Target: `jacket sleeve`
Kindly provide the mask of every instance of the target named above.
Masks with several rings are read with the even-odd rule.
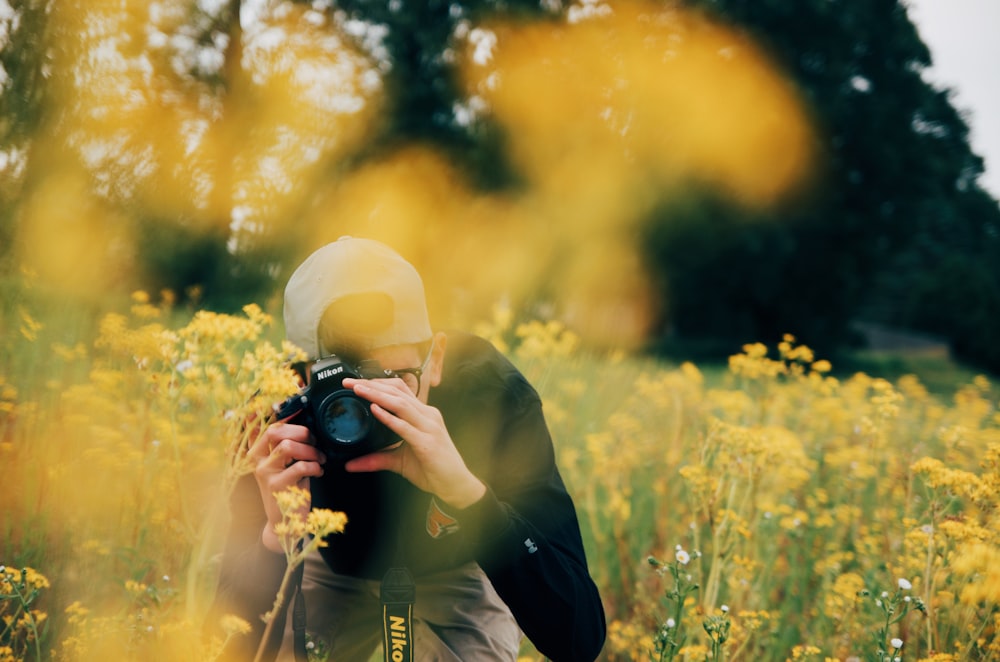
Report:
[[[589,573],[575,508],[556,467],[552,444],[537,393],[524,381],[505,402],[506,420],[500,427],[486,496],[457,516],[464,529],[469,524],[473,554],[526,635],[540,652],[552,660],[577,662],[596,659],[602,649],[606,634],[605,612],[598,590]]]
[[[205,632],[210,635],[224,637],[220,621],[227,615],[239,616],[251,626],[251,633],[243,635],[237,634],[230,638],[220,658],[227,661],[253,660],[266,626],[262,618],[272,607],[286,567],[285,557],[267,550],[261,541],[261,533],[266,522],[266,517],[254,477],[249,475],[239,478],[230,503],[231,521],[222,557],[216,594],[205,622]],[[267,650],[272,653],[264,658],[273,660],[283,632],[284,614],[276,620]]]

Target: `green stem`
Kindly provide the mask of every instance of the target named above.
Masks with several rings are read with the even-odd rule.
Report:
[[[294,570],[293,565],[287,565],[271,611],[267,614],[265,629],[254,658],[254,662],[261,662],[264,651],[272,633],[275,620],[275,616],[282,606],[286,590]]]

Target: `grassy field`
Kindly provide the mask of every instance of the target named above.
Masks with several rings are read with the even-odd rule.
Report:
[[[724,366],[673,365],[619,354],[594,354],[579,350],[572,334],[556,324],[512,324],[502,314],[477,330],[503,346],[541,392],[565,480],[576,500],[592,570],[605,599],[610,628],[605,660],[1000,660],[1000,422],[995,385],[941,357],[917,360],[867,355],[865,372],[843,371],[789,338],[747,346]],[[67,314],[13,301],[5,310],[0,378],[0,613],[0,660],[211,660],[221,644],[195,636],[214,587],[227,489],[242,470],[240,422],[294,389],[282,364],[294,350],[281,344],[270,317],[254,305],[233,316],[175,310],[139,295],[122,315]],[[241,636],[242,623],[229,620],[230,636]]]

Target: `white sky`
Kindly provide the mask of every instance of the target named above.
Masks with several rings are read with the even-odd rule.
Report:
[[[979,183],[995,198],[1000,199],[1000,0],[907,0],[910,18],[917,26],[923,40],[931,51],[934,64],[927,72],[926,79],[940,86],[946,86],[954,90],[953,103],[961,111],[967,112],[973,151],[984,158],[986,169]]]

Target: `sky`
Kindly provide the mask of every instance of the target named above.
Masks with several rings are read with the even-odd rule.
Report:
[[[994,198],[1000,199],[1000,65],[1000,0],[907,0],[910,18],[916,25],[924,42],[931,50],[934,65],[925,73],[925,79],[939,86],[945,86],[954,90],[953,104],[961,111],[966,111],[971,131],[972,151],[984,158],[986,170],[979,182]]]

